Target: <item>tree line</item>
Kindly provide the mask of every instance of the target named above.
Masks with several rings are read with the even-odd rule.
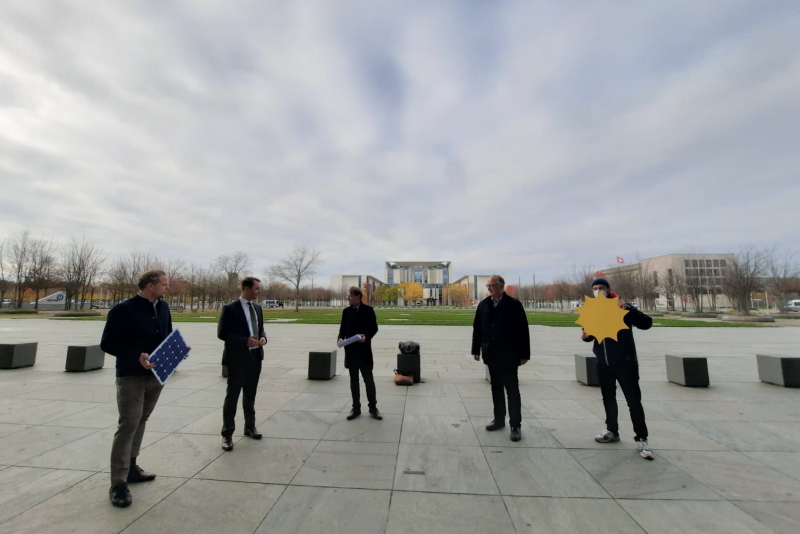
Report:
[[[26,228],[0,241],[0,307],[22,307],[26,290],[34,294],[34,308],[38,310],[39,300],[50,291],[61,290],[65,295],[64,309],[83,309],[99,299],[109,306],[137,293],[138,276],[150,269],[161,269],[167,273],[171,286],[167,299],[171,305],[197,309],[216,308],[239,295],[240,280],[252,273],[252,261],[245,252],[235,252],[218,256],[206,266],[187,264],[183,260],[161,258],[151,252],[137,249],[111,259],[101,248],[86,238],[72,237],[60,245],[51,239],[35,236]],[[298,245],[284,258],[275,264],[264,267],[267,278],[263,284],[262,298],[283,302],[293,298],[297,306],[304,300],[331,300],[330,291],[324,288],[310,289],[302,287],[303,282],[314,275],[316,267],[321,263],[321,253],[304,245]]]

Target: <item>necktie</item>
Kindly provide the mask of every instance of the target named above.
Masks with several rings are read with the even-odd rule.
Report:
[[[259,336],[259,330],[258,323],[254,307],[252,302],[248,302],[252,331],[253,337],[258,338]]]

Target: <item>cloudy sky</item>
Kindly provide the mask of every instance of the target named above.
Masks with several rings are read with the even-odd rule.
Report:
[[[324,261],[317,278],[327,284],[332,273],[369,273],[382,278],[385,260],[451,260],[455,276],[497,271],[525,281],[554,279],[573,265],[612,266],[616,256],[632,259],[682,251],[727,252],[746,244],[800,248],[800,149],[800,52],[797,45],[800,11],[797,2],[717,1],[396,1],[232,1],[50,2],[5,2],[0,23],[0,240],[23,229],[61,241],[84,234],[113,257],[134,248],[204,266],[224,252],[247,251],[258,274],[301,242],[322,251]]]

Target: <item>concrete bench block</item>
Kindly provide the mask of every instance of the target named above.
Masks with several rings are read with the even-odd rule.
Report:
[[[69,372],[83,372],[91,370],[100,369],[104,367],[105,354],[102,350],[99,345],[85,345],[77,346],[69,345],[67,352],[65,370]]]
[[[308,375],[308,379],[329,380],[335,376],[336,372],[336,368],[337,350],[332,351],[314,352],[309,352]]]
[[[421,372],[420,353],[415,353],[409,354],[397,353],[397,364],[396,369],[406,372],[411,372],[413,375],[413,382],[418,384],[421,380]]]
[[[31,343],[20,343],[0,344],[0,369],[12,369],[31,366],[35,364],[36,356],[38,345],[36,341]]]
[[[800,387],[800,357],[757,354],[757,361],[759,380],[763,382],[786,387]]]
[[[667,378],[670,382],[689,387],[706,387],[710,384],[708,371],[707,358],[694,355],[676,355],[666,354],[665,358]]]
[[[599,387],[599,381],[597,373],[597,363],[594,355],[574,354],[575,360],[576,380],[583,385],[594,387]]]

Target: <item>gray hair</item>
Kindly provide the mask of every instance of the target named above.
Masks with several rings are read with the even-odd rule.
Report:
[[[495,279],[500,285],[504,287],[505,286],[505,282],[504,278],[500,275],[496,274],[492,274],[489,279]]]

